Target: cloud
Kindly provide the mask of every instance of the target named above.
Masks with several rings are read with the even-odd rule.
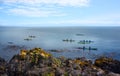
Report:
[[[42,17],[55,16],[64,16],[66,14],[60,14],[62,13],[59,14],[58,12],[50,10],[46,11],[48,10],[42,10],[34,8],[29,9],[31,8],[27,9],[21,8],[15,8],[13,9],[9,9],[8,12],[9,10],[8,14],[12,14],[17,15],[31,17]]]
[[[25,4],[38,5],[45,5],[43,4],[48,5],[52,5],[65,6],[70,6],[79,7],[84,6],[88,6],[88,5],[90,1],[91,0],[2,0],[0,1],[7,4],[16,3],[20,3],[18,4],[22,3]]]
[[[64,13],[63,10],[60,9],[63,7],[76,7],[80,8],[78,7],[88,6],[90,0],[0,0],[0,4],[1,3],[3,4],[5,8],[4,8],[6,13],[10,15],[22,16],[33,17],[43,17],[54,16],[58,17],[58,16],[62,17],[60,16],[65,16],[67,15],[64,10]]]
[[[1,2],[4,4],[4,12],[10,15],[22,16],[27,17],[43,17],[54,16],[58,17],[59,16],[65,16],[66,14],[59,10],[58,10],[54,8],[60,8],[58,7],[50,7],[50,5],[48,6],[45,5],[44,7],[41,6],[42,4],[42,2],[40,6],[40,1],[39,3],[40,0],[35,0],[35,3],[34,0],[2,0],[4,1],[0,1]],[[2,9],[1,7],[0,9]]]

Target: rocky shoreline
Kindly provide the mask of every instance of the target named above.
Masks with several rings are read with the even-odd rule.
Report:
[[[35,49],[27,50],[21,50],[19,55],[14,55],[12,59],[8,62],[7,62],[2,58],[0,58],[0,76],[120,76],[120,61],[105,57],[101,57],[95,60],[95,62],[90,61],[92,60],[87,60],[87,59],[83,57],[81,58],[69,59],[71,58],[59,57],[57,58],[53,56],[49,53],[40,48],[33,48]]]

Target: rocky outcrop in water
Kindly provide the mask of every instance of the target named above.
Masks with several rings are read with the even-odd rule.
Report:
[[[95,64],[90,60],[88,60],[85,58],[84,57],[82,58],[68,59],[70,58],[61,57],[57,58],[53,56],[49,53],[45,52],[43,49],[39,48],[33,48],[35,49],[27,50],[22,50],[21,49],[20,54],[13,56],[13,57],[9,62],[8,64],[6,63],[4,59],[0,58],[0,76],[112,76],[110,75],[115,76],[120,76],[120,74],[116,74],[116,73],[120,73],[118,72],[113,73],[115,72],[112,70],[107,70],[99,66],[98,65],[99,59],[96,59]],[[114,64],[114,66],[118,66],[120,64]],[[102,66],[107,66],[103,64],[102,64]],[[116,60],[116,62],[120,62],[118,61]],[[3,67],[1,70],[1,66]],[[101,61],[100,61],[101,63],[103,62]],[[107,59],[109,59],[108,57]],[[108,61],[107,63],[109,63]],[[7,67],[6,65],[7,64]]]

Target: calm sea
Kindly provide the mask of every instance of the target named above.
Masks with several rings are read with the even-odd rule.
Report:
[[[19,53],[21,49],[29,49],[37,47],[43,48],[45,50],[51,53],[55,56],[64,56],[70,58],[80,57],[84,56],[90,59],[92,59],[96,58],[100,56],[107,56],[115,58],[120,60],[120,27],[53,27],[49,28],[31,27],[0,27],[0,56],[8,60],[14,55]],[[58,50],[58,52],[52,51],[49,50]]]

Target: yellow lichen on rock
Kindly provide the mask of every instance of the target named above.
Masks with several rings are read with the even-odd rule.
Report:
[[[40,57],[40,56],[44,58],[47,58],[51,56],[51,54],[44,51],[43,49],[39,48],[35,48],[31,50],[21,50],[19,56],[20,54],[21,59],[25,59],[26,57],[30,58],[28,60],[31,58],[36,60],[36,59]]]
[[[79,64],[81,63],[81,61],[76,59],[75,61],[74,59],[74,63]]]
[[[27,50],[22,50],[21,49],[20,54],[21,59],[25,59],[26,56],[28,52]]]
[[[91,64],[87,61],[77,60],[78,59],[74,60],[75,65],[76,64],[79,64],[81,66],[87,66]]]
[[[21,50],[20,53],[20,55],[24,55],[24,57],[27,53],[27,50]]]
[[[48,53],[43,50],[44,49],[38,48],[34,48],[32,51],[34,54],[39,55],[45,58],[47,58],[51,56],[52,55]]]
[[[103,63],[112,62],[114,60],[111,58],[101,57],[100,59],[96,59],[95,64],[99,64]]]

